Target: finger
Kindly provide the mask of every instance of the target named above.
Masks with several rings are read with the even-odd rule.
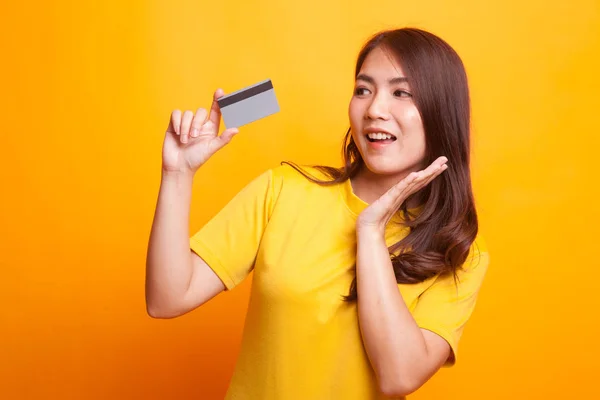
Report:
[[[447,163],[448,160],[446,156],[441,156],[439,157],[429,166],[433,168],[432,169],[436,170],[443,165]]]
[[[217,101],[219,98],[224,96],[224,91],[220,88],[215,91],[213,97],[213,101],[210,112],[209,119],[214,125],[216,133],[218,133],[220,127],[221,113],[219,105]]]
[[[393,207],[398,208],[404,200],[424,187],[432,180],[447,168],[447,157],[438,157],[429,167],[424,170],[416,172],[412,172],[406,177],[390,189],[386,194],[390,196],[389,202],[393,203]]]
[[[397,190],[397,194],[399,195],[407,191],[407,189],[411,187],[421,176],[421,172],[411,172],[410,174],[397,184],[394,186]]]
[[[439,162],[436,161],[432,166],[435,166],[426,177],[424,185],[428,184],[432,180],[448,168],[447,161],[447,159],[443,158],[445,159]]]
[[[219,136],[218,140],[224,144],[222,145],[224,145],[230,142],[231,140],[239,131],[237,128],[230,128],[226,130]]]
[[[448,169],[448,165],[447,164],[443,164],[439,169],[434,172],[423,184],[423,187],[427,186],[430,183],[437,177],[443,173],[444,171]]]
[[[215,128],[213,122],[209,119],[204,123],[200,129],[200,131],[199,135],[209,135],[215,137],[218,135],[218,128],[219,127]]]
[[[389,189],[384,196],[389,204],[395,204],[402,201],[401,199],[403,198],[415,181],[419,177],[419,173],[413,172],[396,184]]]
[[[172,112],[170,121],[168,129],[168,132],[173,132],[179,135],[181,122],[181,111],[178,109]]]
[[[232,138],[239,132],[237,128],[230,128],[226,130],[219,136],[210,141],[211,154],[218,151],[231,141]]]
[[[412,172],[402,180],[393,186],[379,199],[386,210],[386,218],[391,218],[392,215],[395,214],[410,193],[410,189],[419,176],[418,172]]]
[[[448,168],[447,164],[443,164],[440,166],[429,175],[422,179],[423,180],[416,181],[414,185],[408,189],[412,192],[410,193],[415,193],[419,191],[430,183],[444,171]]]
[[[180,137],[180,141],[183,143],[187,143],[192,120],[194,115],[192,111],[188,110],[186,110],[183,115],[181,126]]]
[[[194,138],[198,136],[202,127],[206,120],[207,113],[206,109],[202,108],[198,108],[194,117],[192,121],[191,126],[190,137]]]
[[[422,173],[420,180],[426,180],[432,175],[436,173],[442,166],[446,164],[448,160],[446,157],[442,156],[440,157],[439,157],[430,164],[425,170],[421,171]]]
[[[415,192],[415,187],[420,185],[423,187],[430,182],[430,178],[434,178],[437,174],[441,172],[441,168],[446,164],[447,158],[442,156],[438,158],[433,162],[425,169],[417,172],[417,176],[413,183],[409,189]]]

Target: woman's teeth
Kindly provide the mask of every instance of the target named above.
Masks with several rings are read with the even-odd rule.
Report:
[[[377,132],[379,133],[370,133],[366,136],[371,140],[384,140],[395,139],[395,137],[393,135],[385,133],[381,133]]]

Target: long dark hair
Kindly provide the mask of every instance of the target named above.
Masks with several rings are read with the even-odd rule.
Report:
[[[418,283],[439,274],[453,274],[455,278],[458,268],[465,262],[478,232],[478,220],[473,197],[470,173],[470,102],[466,72],[460,57],[445,41],[431,33],[415,28],[380,31],[368,40],[358,55],[355,72],[357,76],[365,59],[372,50],[380,46],[397,58],[410,81],[414,101],[423,122],[426,144],[425,162],[427,166],[442,154],[448,158],[448,169],[419,192],[414,194],[422,203],[422,210],[416,215],[409,213],[405,201],[400,210],[404,216],[402,224],[409,227],[409,234],[388,248],[397,282],[407,284]],[[343,148],[344,167],[339,168],[320,166],[315,167],[331,179],[324,181],[312,176],[293,163],[285,162],[303,174],[308,179],[323,186],[342,183],[356,175],[365,164],[348,128],[344,139]],[[355,276],[345,301],[357,300],[357,285]]]

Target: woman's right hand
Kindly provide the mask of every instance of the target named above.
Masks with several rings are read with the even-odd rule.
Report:
[[[173,110],[163,145],[162,160],[163,171],[170,172],[182,172],[193,173],[202,165],[216,152],[226,145],[239,130],[235,128],[226,129],[220,136],[218,133],[220,124],[221,114],[217,99],[225,95],[221,89],[217,89],[214,94],[213,101],[208,118],[206,109],[199,108],[195,114],[191,111],[186,111],[182,114],[180,110]]]

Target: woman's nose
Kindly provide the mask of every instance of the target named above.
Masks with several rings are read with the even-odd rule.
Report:
[[[366,117],[370,119],[388,119],[389,115],[389,107],[388,100],[385,95],[381,93],[373,97],[372,101],[368,107]]]

